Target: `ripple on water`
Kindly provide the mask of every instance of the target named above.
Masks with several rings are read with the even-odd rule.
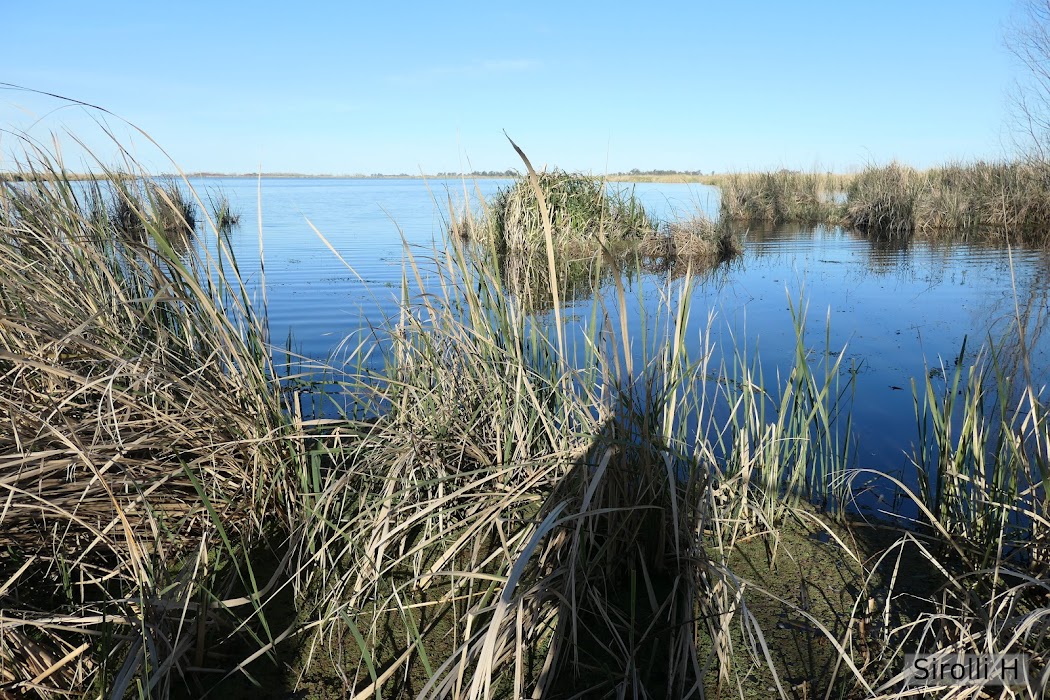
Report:
[[[845,351],[842,371],[855,378],[858,398],[854,411],[862,465],[904,469],[915,431],[910,381],[922,381],[931,367],[951,366],[965,339],[973,349],[988,337],[1008,343],[1014,309],[1026,310],[1040,329],[1048,313],[1047,258],[1043,251],[1015,248],[1011,257],[1002,245],[978,243],[951,244],[915,238],[876,240],[830,226],[751,227],[743,230],[745,255],[721,274],[698,281],[694,293],[691,335],[698,349],[708,310],[716,310],[715,342],[760,350],[767,379],[790,365],[794,356],[794,331],[788,307],[803,294],[808,308],[807,345],[818,357],[824,350]],[[304,354],[323,358],[348,334],[377,325],[396,314],[401,288],[404,243],[410,245],[424,271],[448,214],[447,196],[462,202],[463,183],[457,181],[265,179],[261,191],[265,265],[272,337],[281,340],[291,332]],[[232,242],[251,284],[258,284],[257,182],[250,179],[208,180],[195,183],[205,191],[222,189],[243,216]],[[702,186],[647,184],[634,189],[657,218],[716,211],[718,197]],[[640,334],[639,308],[660,302],[661,275],[645,275],[625,280],[632,293],[630,326]],[[1043,335],[1032,339],[1031,356],[1045,379],[1049,344]],[[506,181],[482,180],[476,186],[489,197]],[[310,225],[316,227],[354,270],[347,270]],[[579,312],[573,323],[586,323],[590,314]]]

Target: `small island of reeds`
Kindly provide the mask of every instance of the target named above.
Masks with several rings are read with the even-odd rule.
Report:
[[[492,247],[499,253],[530,256],[546,251],[546,224],[550,227],[551,244],[557,252],[571,255],[593,255],[603,251],[634,251],[646,256],[691,258],[715,262],[726,260],[739,252],[739,245],[726,227],[722,227],[700,214],[689,220],[659,223],[653,220],[631,190],[612,186],[601,178],[557,171],[538,173],[534,185],[529,178],[521,178],[498,191],[491,201],[483,203],[481,215],[468,215],[452,222],[454,230]]]
[[[708,270],[738,255],[742,250],[730,227],[718,224],[700,213],[688,219],[663,222],[654,221],[631,189],[613,186],[598,177],[555,170],[517,179],[480,204],[480,211],[451,212],[450,227],[453,237],[474,242],[473,252],[493,258],[508,292],[526,301],[532,309],[549,308],[556,300],[594,294],[596,287],[611,274],[627,266],[647,270]],[[558,281],[559,296],[553,296],[550,282],[552,270]]]

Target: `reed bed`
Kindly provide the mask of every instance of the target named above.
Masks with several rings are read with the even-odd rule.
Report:
[[[967,165],[956,164],[921,172],[895,164],[882,168],[872,168],[855,175],[847,191],[848,204],[844,224],[863,230],[886,232],[993,231],[1012,231],[1027,237],[1042,238],[1050,221],[1050,210],[1046,206],[1050,192],[1050,172],[1045,165],[1030,163],[977,163]]]
[[[449,234],[454,239],[474,242],[469,255],[490,260],[499,268],[505,290],[533,311],[551,309],[557,301],[592,295],[614,275],[631,274],[637,271],[664,272],[692,267],[694,271],[708,270],[739,255],[742,248],[728,226],[720,226],[702,214],[658,225],[631,194],[621,191],[608,192],[600,179],[557,172],[537,174],[535,190],[527,177],[499,191],[490,203],[479,197],[476,207],[467,201],[458,212],[449,198]],[[550,247],[545,240],[544,217],[550,217]]]
[[[584,340],[569,350],[555,300],[552,320],[536,319],[518,297],[505,295],[498,254],[487,258],[455,238],[424,266],[441,272],[430,288],[423,287],[422,264],[410,259],[409,274],[421,287],[417,303],[407,303],[394,329],[389,367],[365,383],[375,405],[388,407],[354,449],[354,472],[335,473],[309,529],[302,572],[310,572],[318,623],[310,658],[326,657],[320,668],[302,665],[303,686],[321,695],[333,667],[357,698],[385,694],[425,697],[536,696],[741,697],[772,692],[780,696],[899,697],[902,648],[943,653],[957,640],[945,631],[954,624],[971,650],[1024,652],[1044,659],[1046,602],[1039,597],[1038,570],[1028,569],[1022,624],[1014,620],[1016,587],[969,588],[970,571],[957,549],[987,547],[992,538],[951,528],[936,514],[922,527],[856,525],[847,517],[852,483],[874,476],[854,469],[849,412],[853,387],[837,356],[827,352],[815,363],[806,341],[804,307],[795,307],[797,348],[795,365],[773,384],[760,374],[757,358],[739,351],[729,365],[710,367],[710,345],[691,351],[686,341],[692,271],[668,284],[640,339],[626,332],[627,292],[618,285],[612,309],[596,298]],[[1029,477],[1026,487],[997,495],[998,513],[1014,513],[1014,542],[1040,545],[1046,482]],[[799,561],[813,561],[815,536],[824,541],[838,587],[804,571]],[[1026,427],[1032,436],[1009,443],[1030,465],[1040,463],[1041,418]],[[1002,552],[985,550],[984,567],[971,575],[994,577],[1011,566]],[[982,593],[998,590],[996,619],[971,619]],[[969,429],[958,450],[983,451],[990,433]],[[796,565],[801,573],[787,580],[770,572]],[[921,565],[902,570],[903,557],[917,553]],[[923,513],[923,496],[898,484]],[[974,505],[985,497],[966,491],[958,502]],[[966,608],[944,590],[968,591]],[[916,412],[939,410],[931,393]],[[959,509],[953,518],[969,524],[973,510]],[[838,520],[810,509],[809,502],[823,504]],[[974,472],[964,472],[953,484],[970,483]],[[544,244],[551,260],[555,242],[548,234]],[[987,644],[992,629],[1004,643]],[[967,425],[986,425],[976,414]]]
[[[779,223],[791,222],[842,225],[869,233],[892,234],[991,231],[1011,231],[1039,241],[1050,227],[1050,168],[1037,162],[977,162],[969,164],[951,164],[923,172],[895,163],[844,176],[782,171],[772,173],[732,174],[709,179],[722,190],[721,218],[733,221]]]
[[[926,186],[923,178],[915,170],[896,164],[881,168],[867,169],[853,178],[847,190],[847,199],[842,220],[848,226],[865,232],[882,233],[910,233],[916,229],[915,209],[920,195]]]
[[[73,186],[55,159],[32,152],[32,177],[6,185],[0,193],[0,399],[6,430],[0,432],[0,483],[3,487],[0,574],[0,687],[5,697],[74,695],[167,697],[177,677],[191,678],[190,668],[214,667],[224,639],[241,624],[260,634],[261,612],[250,552],[263,545],[268,520],[283,521],[288,499],[296,500],[288,468],[291,450],[285,401],[274,378],[263,320],[255,313],[242,286],[211,259],[192,250],[178,256],[159,220],[143,209],[129,209],[139,220],[115,222],[98,210],[100,190]],[[125,196],[128,183],[147,181],[122,175],[109,181],[117,198]],[[147,239],[125,234],[124,224],[151,234]],[[154,196],[165,197],[173,190],[158,188]],[[218,255],[230,255],[220,242]]]
[[[970,363],[962,361],[965,345],[952,372],[941,366],[942,386],[930,376],[913,386],[920,438],[913,457],[919,478],[917,487],[865,470],[863,476],[892,482],[918,513],[918,520],[902,521],[901,535],[880,554],[877,565],[890,572],[884,598],[881,649],[872,676],[881,698],[899,698],[908,690],[899,657],[902,649],[951,662],[958,654],[977,654],[994,659],[1006,654],[1024,654],[1030,661],[1028,686],[1011,690],[1018,697],[1045,697],[1050,687],[1050,583],[1050,471],[1050,434],[1045,401],[1030,384],[1022,383],[1020,394],[1015,393],[1014,377],[1006,374],[993,347]],[[923,567],[928,573],[921,594],[893,584],[902,579],[905,567]],[[919,598],[923,609],[906,621],[891,623],[902,607]],[[973,686],[942,687],[939,697],[973,697]]]
[[[692,357],[685,344],[690,275],[668,286],[668,303],[648,318],[652,332],[636,359],[616,334],[617,317],[626,313],[626,298],[589,332],[571,366],[545,328],[526,320],[524,308],[504,295],[496,266],[453,246],[430,268],[445,271],[416,309],[400,318],[389,368],[367,383],[388,410],[356,451],[356,469],[375,476],[371,497],[359,480],[324,489],[339,500],[318,515],[311,538],[328,543],[333,570],[318,598],[325,606],[313,616],[326,622],[317,643],[362,697],[390,693],[427,697],[562,696],[629,692],[636,696],[696,697],[754,682],[753,650],[765,683],[781,672],[771,652],[761,652],[762,627],[747,613],[751,595],[728,567],[740,542],[761,540],[776,548],[776,527],[791,509],[786,493],[824,492],[823,467],[840,473],[842,465],[820,464],[823,452],[806,452],[808,439],[841,450],[848,441],[831,406],[839,366],[832,360],[818,376],[804,355],[783,393],[771,401],[741,359],[739,374],[708,384],[710,347]],[[725,425],[714,423],[715,403],[732,416]],[[305,672],[312,692],[321,692],[321,680]]]
[[[729,260],[743,252],[741,246],[729,226],[719,224],[702,215],[698,215],[690,219],[668,222],[642,240],[637,249],[639,254],[644,257],[676,262],[691,261],[695,263],[717,263]]]
[[[782,170],[772,173],[733,174],[714,180],[721,191],[721,217],[725,220],[748,222],[766,222],[776,224],[788,222],[816,223],[836,219],[841,216],[841,206],[836,195],[841,191],[842,177],[831,174]]]
[[[544,250],[543,207],[547,208],[555,245],[559,248],[572,247],[597,250],[596,241],[613,242],[640,238],[657,227],[631,193],[609,188],[600,178],[554,171],[537,174],[539,196],[526,178],[519,179],[514,184],[500,190],[486,207],[481,223],[475,227],[475,236],[483,242],[492,244],[498,251],[519,254],[533,254]]]
[[[228,196],[224,192],[219,192],[212,195],[209,202],[212,219],[216,228],[221,232],[230,230],[240,224],[240,214],[233,209]]]
[[[916,230],[930,230],[990,228],[1013,231],[1040,239],[1050,223],[1050,169],[1045,163],[1031,162],[986,163],[980,162],[971,165],[953,164],[927,171],[930,187],[917,204]]]
[[[495,252],[507,292],[525,301],[532,310],[551,308],[556,299],[592,293],[612,274],[630,274],[632,270],[665,271],[693,266],[696,271],[711,268],[738,255],[742,249],[728,226],[719,226],[701,213],[689,219],[657,224],[630,192],[609,190],[600,178],[558,172],[537,174],[535,187],[526,177],[499,191],[490,203],[480,198],[476,208],[467,203],[457,212],[449,200],[449,227],[452,238],[478,242],[473,254],[485,257]],[[547,249],[544,216],[549,217],[552,259],[544,260]],[[552,295],[551,279],[558,280],[559,295]]]
[[[362,362],[338,373],[343,390],[366,420],[314,421],[286,387],[332,369],[305,367],[299,377],[278,376],[262,312],[256,310],[219,231],[178,255],[153,218],[146,239],[121,236],[45,154],[35,154],[41,176],[6,184],[0,205],[0,404],[12,430],[0,436],[3,554],[0,558],[0,692],[121,698],[199,695],[225,674],[225,683],[258,678],[267,659],[284,659],[274,689],[320,697],[901,697],[901,650],[1024,651],[1046,668],[1047,485],[1050,442],[1044,400],[1030,387],[988,394],[984,378],[1011,389],[1008,373],[961,364],[949,387],[916,389],[916,414],[925,431],[915,453],[922,486],[896,482],[923,518],[906,526],[870,528],[847,517],[851,485],[886,475],[855,470],[850,417],[851,375],[830,348],[813,357],[803,305],[792,305],[797,341],[794,364],[772,380],[743,342],[714,367],[711,324],[690,323],[694,265],[667,279],[638,336],[628,330],[629,291],[615,274],[613,296],[597,295],[573,342],[560,309],[554,207],[536,209],[550,273],[551,314],[537,314],[506,288],[499,252],[451,237],[425,261],[408,254],[400,313],[379,331],[388,341],[384,367],[368,373]],[[543,201],[542,179],[523,157],[535,197]],[[608,260],[594,257],[595,278]]]
[[[141,236],[158,232],[170,238],[175,234],[185,239],[192,236],[197,226],[198,205],[183,186],[173,179],[158,182],[152,179],[121,173],[116,173],[106,179],[110,197],[110,221],[118,233],[127,236]],[[92,194],[96,207],[102,196],[100,181],[95,180]]]
[[[574,246],[562,249],[556,258],[555,267],[559,299],[566,303],[586,302],[612,286],[616,277],[628,281],[643,273],[672,273],[677,276],[684,275],[688,268],[694,276],[714,274],[726,263],[742,253],[738,239],[728,227],[718,225],[699,215],[693,219],[668,222],[636,243],[609,243],[598,252]],[[531,314],[552,310],[554,304],[547,261],[537,254],[507,254],[493,256],[492,263],[498,267],[505,293],[514,297]],[[492,252],[473,247],[468,254],[483,257]]]

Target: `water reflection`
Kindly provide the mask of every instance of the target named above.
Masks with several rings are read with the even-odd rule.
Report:
[[[905,264],[912,239],[911,235],[903,235],[891,232],[875,232],[865,235],[858,232],[853,232],[856,237],[866,240],[869,245],[869,266],[874,274],[887,274],[900,269]]]
[[[795,333],[788,305],[801,299],[809,308],[805,330],[805,348],[814,363],[831,354],[842,359],[838,372],[855,383],[854,424],[859,465],[900,473],[908,471],[916,433],[912,381],[922,384],[931,368],[952,368],[965,339],[972,352],[989,339],[1000,349],[1000,362],[1013,374],[1043,385],[1048,377],[1048,265],[1045,251],[1021,246],[1010,251],[997,241],[977,238],[956,242],[930,238],[862,235],[837,226],[793,226],[741,228],[744,253],[737,261],[704,274],[693,287],[688,342],[695,353],[709,340],[713,348],[712,367],[757,354],[763,374],[771,384],[794,362]],[[450,196],[458,207],[463,183],[408,180],[297,180],[262,180],[262,230],[272,338],[294,337],[295,346],[306,356],[324,358],[347,336],[363,337],[399,313],[406,243],[413,252],[424,284],[435,263],[427,260],[441,243]],[[592,257],[567,262],[561,279],[571,337],[579,338],[590,319],[591,298],[596,297],[610,314],[619,312],[613,265],[597,265]],[[640,265],[632,262],[618,267],[630,332],[651,335],[658,330],[641,322],[642,314],[655,309],[684,271],[680,266]],[[226,180],[201,183],[222,189],[244,218],[232,241],[251,284],[260,284],[257,193],[255,180]],[[530,266],[507,259],[500,266],[509,293],[530,297],[535,313],[542,316],[551,305],[546,265]],[[688,214],[711,203],[683,186],[649,185],[636,189],[658,220]],[[483,196],[489,196],[507,181],[481,180],[476,185]],[[354,269],[349,271],[317,236],[314,226]],[[415,273],[409,272],[407,294],[415,295]],[[717,316],[708,332],[708,312]]]
[[[614,288],[617,277],[624,288],[633,288],[647,280],[669,280],[680,279],[689,273],[693,285],[704,285],[712,282],[724,284],[730,279],[732,269],[739,264],[739,259],[722,260],[694,259],[672,256],[645,256],[629,250],[608,258],[600,253],[567,257],[556,262],[559,298],[565,305],[583,302]],[[534,314],[543,314],[554,309],[549,266],[546,256],[497,255],[497,265],[505,293],[522,301],[525,309]]]

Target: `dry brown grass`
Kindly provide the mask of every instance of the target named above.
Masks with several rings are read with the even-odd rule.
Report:
[[[1050,229],[1050,169],[1044,164],[1032,162],[994,163],[951,164],[921,172],[898,163],[870,167],[856,173],[843,175],[786,171],[767,173],[726,174],[707,177],[703,182],[719,187],[722,195],[721,218],[735,221],[777,223],[792,222],[842,225],[873,233],[905,233],[920,232],[939,235],[978,231],[1000,233],[1006,230],[1040,241]]]
[[[803,222],[810,223],[835,221],[841,217],[840,187],[843,183],[839,176],[823,173],[810,173],[783,170],[772,173],[733,174],[718,179],[721,192],[721,216],[723,220],[750,222],[766,222],[776,224],[787,222]]]
[[[713,222],[701,215],[688,220],[670,222],[659,231],[647,235],[638,246],[638,253],[644,257],[668,260],[689,260],[708,263],[725,261],[741,253],[741,246],[729,228]]]
[[[119,234],[107,218],[93,215],[84,189],[72,186],[55,162],[36,152],[38,167],[47,174],[4,186],[0,193],[0,402],[6,429],[0,432],[1,544],[7,553],[0,560],[0,657],[7,690],[34,688],[41,693],[100,689],[119,697],[137,684],[166,695],[177,668],[215,663],[208,651],[229,633],[221,627],[259,603],[236,590],[255,590],[242,553],[261,542],[265,530],[286,520],[279,506],[289,495],[284,468],[290,459],[285,403],[273,378],[263,323],[249,305],[243,288],[192,248],[178,256],[151,219],[136,225],[152,232],[149,241]],[[111,183],[118,189],[127,179],[117,176]]]

